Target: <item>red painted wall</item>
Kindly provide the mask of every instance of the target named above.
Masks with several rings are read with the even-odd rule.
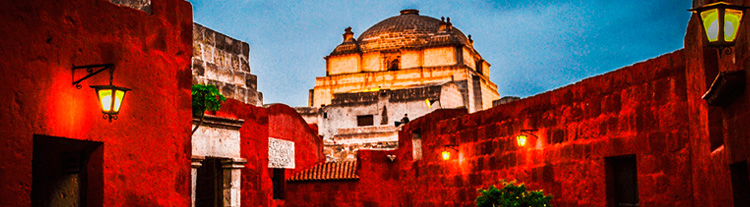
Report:
[[[400,148],[392,153],[410,159],[412,131],[421,131],[424,160],[413,162],[401,160],[397,162],[401,185],[394,188],[380,175],[393,174],[395,169],[383,167],[360,172],[360,181],[348,182],[312,182],[292,184],[297,191],[295,204],[312,203],[311,207],[335,205],[335,195],[344,197],[348,205],[356,206],[473,206],[477,188],[497,184],[499,179],[516,180],[526,183],[532,189],[542,189],[555,196],[553,203],[557,206],[606,206],[605,157],[629,154],[636,154],[640,206],[728,206],[743,205],[734,201],[734,183],[729,165],[750,160],[750,90],[750,85],[744,84],[745,92],[725,107],[708,106],[701,97],[707,91],[717,74],[722,71],[747,70],[750,60],[750,35],[750,27],[741,26],[732,54],[717,55],[717,51],[707,46],[697,15],[693,15],[686,32],[685,49],[542,94],[473,114],[456,118],[446,117],[441,121],[432,114],[409,123],[400,133]],[[538,141],[533,146],[519,148],[513,139],[521,129],[537,128]],[[389,188],[404,195],[393,197],[387,197],[373,204],[368,196],[358,196],[365,182],[376,183],[368,185],[367,191],[384,192]],[[458,158],[448,161],[437,160],[443,144],[458,144]],[[714,2],[710,0],[694,0],[693,8]],[[750,0],[735,0],[728,3],[750,6]],[[711,149],[711,140],[719,140],[719,147]],[[373,156],[371,152],[363,151],[361,157]],[[363,160],[361,166],[374,165]],[[746,79],[750,79],[750,73],[745,72]],[[392,200],[401,200],[397,205]]]
[[[692,167],[692,190],[694,194],[695,206],[733,206],[732,187],[732,180],[729,165],[737,162],[750,160],[750,128],[746,126],[750,123],[750,86],[746,84],[744,93],[728,106],[722,107],[709,106],[700,98],[707,90],[717,74],[722,71],[745,70],[746,79],[750,80],[750,75],[747,71],[750,64],[750,30],[747,19],[744,17],[731,55],[723,54],[720,57],[715,49],[708,47],[697,15],[693,15],[689,23],[685,39],[686,66],[688,72],[686,76],[688,88],[687,92],[688,110],[690,114],[688,133],[691,147]],[[711,149],[710,140],[712,136],[722,141],[723,145],[714,150]],[[730,0],[725,2],[739,5],[750,6],[750,0]],[[714,2],[714,1],[693,0],[694,7]]]
[[[296,169],[286,171],[286,176],[290,177],[295,173],[325,160],[322,150],[323,144],[316,131],[310,128],[304,121],[291,107],[281,104],[275,104],[265,108],[260,108],[230,99],[225,103],[217,114],[219,116],[237,118],[246,120],[240,129],[241,145],[241,156],[247,159],[248,163],[242,170],[241,200],[242,206],[274,206],[283,205],[284,200],[272,200],[272,172],[268,167],[268,136],[295,142],[295,161]]]
[[[269,121],[269,137],[291,141],[295,142],[295,169],[287,172],[286,176],[289,177],[295,173],[308,168],[319,162],[325,161],[325,157],[323,154],[323,145],[322,138],[319,137],[317,130],[313,130],[295,110],[287,105],[279,104],[268,105]]]
[[[635,154],[637,161],[640,203],[645,206],[681,206],[690,205],[690,165],[687,135],[687,120],[685,91],[684,62],[682,50],[582,81],[569,86],[466,116],[437,122],[418,120],[406,126],[401,135],[402,140],[411,130],[428,128],[433,132],[421,135],[425,152],[424,159],[415,163],[421,174],[414,179],[415,184],[405,187],[411,192],[416,205],[442,206],[451,205],[471,206],[477,195],[476,189],[499,183],[499,179],[514,180],[525,183],[532,189],[542,189],[555,196],[554,206],[606,206],[605,157]],[[538,140],[526,147],[517,147],[515,137],[523,129],[537,129]],[[444,144],[458,144],[458,158],[448,161],[438,160],[439,152]]]
[[[287,200],[290,207],[310,203],[314,206],[330,206],[344,203],[348,206],[473,206],[478,189],[499,183],[499,179],[514,180],[525,183],[532,189],[542,189],[555,196],[554,206],[606,206],[605,157],[634,154],[637,160],[640,203],[644,206],[691,206],[691,180],[688,139],[685,63],[682,50],[585,80],[575,84],[473,114],[437,112],[410,122],[401,130],[399,148],[394,151],[361,151],[360,181],[290,183],[294,201]],[[538,129],[536,142],[527,147],[517,147],[515,137],[523,129]],[[412,131],[421,133],[423,160],[412,161]],[[458,144],[456,157],[448,161],[438,159],[446,144]],[[395,153],[399,157],[396,163],[387,163],[386,153]]]
[[[287,182],[287,198],[284,206],[348,206],[357,207],[380,206],[414,206],[416,202],[409,192],[405,192],[405,186],[415,185],[413,176],[421,172],[412,168],[416,166],[412,161],[412,151],[403,149],[410,149],[411,143],[410,139],[400,138],[399,150],[382,151],[378,150],[359,150],[358,155],[358,165],[357,169],[359,180]],[[442,109],[424,116],[418,120],[435,121],[467,114],[466,109]],[[386,155],[395,155],[396,159],[392,163]]]
[[[102,0],[60,1],[28,0],[26,1],[0,1],[0,29],[4,36],[0,41],[2,50],[0,96],[0,156],[4,160],[0,165],[0,206],[29,206],[32,180],[33,135],[43,135],[102,142],[103,146],[98,152],[103,170],[101,190],[89,196],[101,199],[93,204],[108,206],[188,206],[190,202],[190,90],[191,82],[190,59],[192,51],[192,12],[190,3],[180,0],[152,0],[152,14],[112,4]],[[118,120],[111,122],[104,120],[91,85],[105,85],[109,80],[106,72],[84,81],[82,90],[72,86],[71,65],[115,63],[114,84],[131,88],[124,100]],[[76,77],[83,77],[86,73],[79,70]]]

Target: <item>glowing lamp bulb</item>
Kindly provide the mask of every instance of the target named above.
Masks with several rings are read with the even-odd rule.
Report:
[[[442,158],[443,160],[447,160],[450,159],[450,152],[446,150],[442,151]]]
[[[123,100],[126,93],[129,89],[112,85],[95,85],[97,86],[90,86],[95,89],[101,107],[102,113],[109,117],[117,118],[113,117],[118,114]]]
[[[701,13],[701,17],[703,21],[704,26],[707,37],[710,42],[713,42],[718,40],[719,27],[718,18],[718,9],[710,9],[712,10],[708,10]]]
[[[519,135],[516,137],[518,146],[521,147],[525,146],[527,141],[527,136],[525,135]]]

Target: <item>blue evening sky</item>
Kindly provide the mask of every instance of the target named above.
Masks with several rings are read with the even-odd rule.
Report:
[[[472,37],[475,49],[491,64],[491,80],[497,84],[500,95],[526,97],[571,84],[582,79],[607,72],[683,48],[684,33],[692,13],[685,11],[693,6],[690,0],[509,0],[487,1],[387,1],[383,0],[347,1],[315,1],[189,0],[193,5],[194,21],[239,40],[250,43],[250,72],[258,76],[258,88],[263,94],[265,103],[282,103],[292,106],[306,106],[308,102],[308,90],[314,87],[316,77],[325,76],[325,57],[341,42],[344,28],[351,26],[356,37],[372,25],[389,17],[399,15],[399,10],[411,8],[420,10],[420,14],[438,18],[442,16],[450,17],[453,25]]]

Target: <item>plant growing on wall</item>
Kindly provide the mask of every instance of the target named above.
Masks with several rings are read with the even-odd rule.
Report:
[[[545,196],[542,190],[534,191],[528,191],[525,184],[515,185],[515,181],[507,182],[504,180],[501,181],[503,187],[499,189],[493,185],[486,189],[478,189],[480,195],[475,200],[478,207],[525,207],[529,206],[536,207],[551,207],[550,202],[553,196],[549,195]]]
[[[208,110],[211,111],[217,111],[220,109],[221,105],[226,99],[218,90],[215,85],[211,84],[197,84],[192,86],[192,111],[193,117],[201,117],[199,122],[192,131],[193,134],[203,122],[204,118],[204,112]]]

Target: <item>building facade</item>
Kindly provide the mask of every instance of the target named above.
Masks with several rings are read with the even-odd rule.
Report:
[[[0,166],[0,206],[190,206],[190,125],[191,115],[190,98],[191,76],[190,67],[192,36],[192,12],[190,3],[181,0],[117,1],[94,0],[72,1],[54,1],[31,0],[27,1],[3,1],[0,5],[0,28],[6,35],[0,40],[5,60],[0,62],[3,85],[0,91],[0,132],[4,137],[0,142],[0,156],[5,160]],[[122,100],[116,120],[103,119],[103,113],[96,93],[89,86],[106,84],[110,81],[115,85],[131,89]],[[115,68],[111,76],[106,70],[79,83],[81,88],[71,83],[96,71],[74,70],[74,66],[86,66],[108,64]]]
[[[710,47],[698,16],[694,14],[688,24],[682,49],[543,93],[499,105],[473,114],[461,108],[438,110],[406,124],[399,132],[399,148],[395,150],[359,150],[356,179],[319,181],[311,179],[289,183],[290,194],[286,204],[317,206],[476,206],[477,189],[500,184],[501,179],[525,184],[530,189],[553,195],[552,205],[557,206],[655,206],[745,207],[750,203],[750,127],[750,86],[747,82],[750,63],[750,36],[747,18],[743,18],[732,53]],[[717,2],[709,0],[694,0],[693,8]],[[727,1],[736,5],[750,6],[749,0]],[[517,140],[520,134],[529,138],[523,144]],[[440,158],[443,151],[452,153],[449,159]]]
[[[326,58],[326,76],[316,78],[316,86],[310,91],[309,106],[297,109],[308,122],[317,124],[327,146],[326,151],[330,161],[355,159],[357,149],[393,149],[397,147],[397,128],[395,122],[399,122],[405,117],[413,119],[440,108],[451,108],[466,107],[471,113],[492,107],[492,101],[499,98],[496,85],[489,80],[490,64],[473,48],[473,40],[452,25],[449,18],[438,19],[420,15],[418,10],[409,9],[400,11],[400,15],[388,18],[367,29],[356,40],[350,27],[346,29],[341,43]]]

